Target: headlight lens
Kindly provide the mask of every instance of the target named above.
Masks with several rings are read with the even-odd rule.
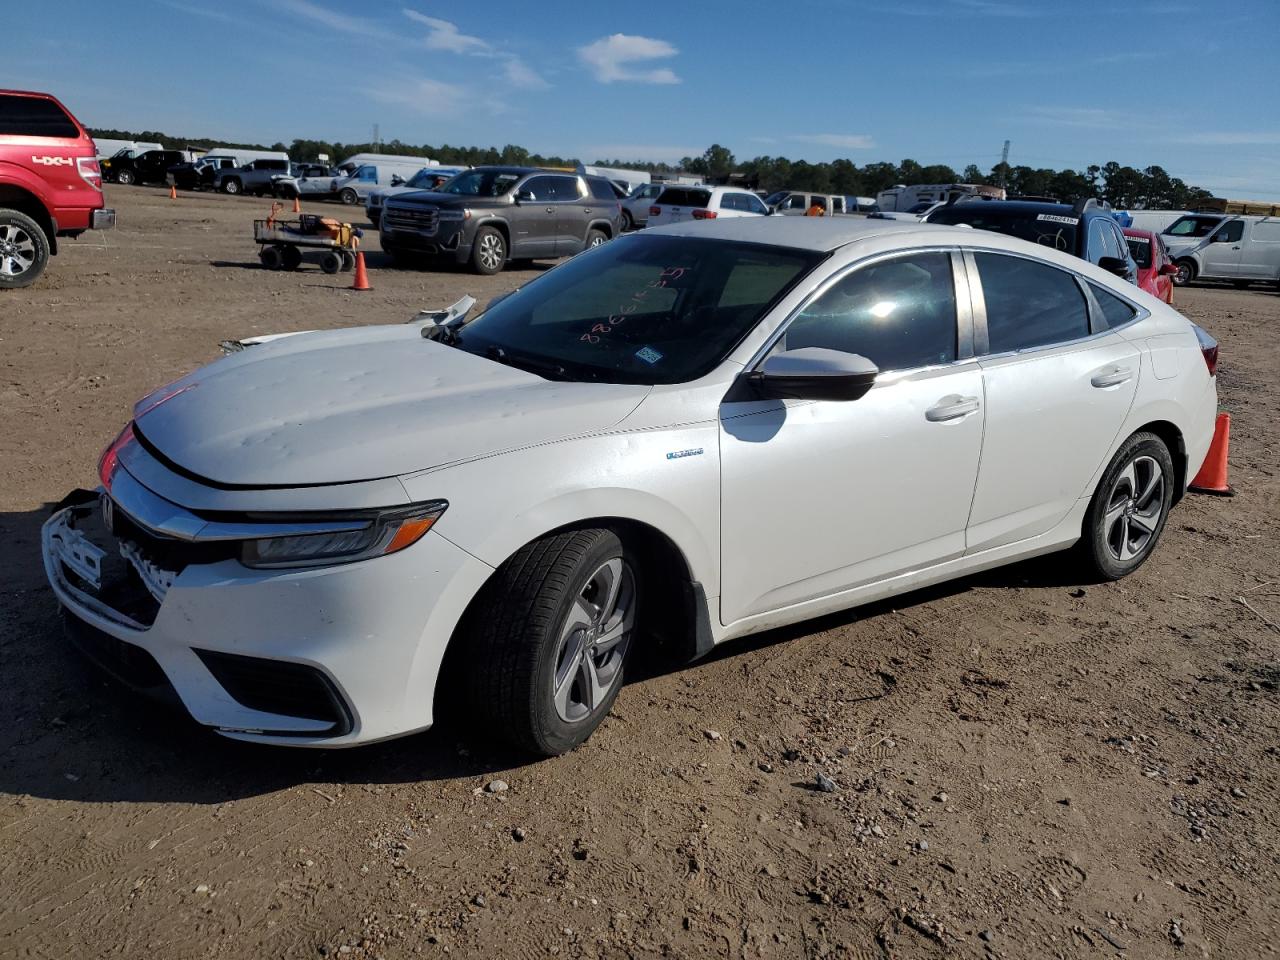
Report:
[[[352,519],[368,517],[368,524],[360,529],[244,540],[241,559],[246,566],[258,568],[309,567],[354,562],[397,552],[413,544],[426,534],[447,508],[447,501],[433,501],[406,508],[345,515],[338,519],[348,525]],[[317,517],[307,516],[305,522],[316,523]]]
[[[460,221],[469,218],[470,214],[469,210],[449,209],[443,209],[438,212],[439,219],[442,221]]]

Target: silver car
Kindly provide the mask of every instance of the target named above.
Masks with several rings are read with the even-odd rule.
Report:
[[[1229,280],[1243,287],[1255,281],[1270,281],[1280,286],[1280,217],[1232,216],[1225,218],[1210,235],[1190,246],[1176,247],[1169,252],[1177,269],[1174,279],[1175,285],[1184,285],[1196,279]]]

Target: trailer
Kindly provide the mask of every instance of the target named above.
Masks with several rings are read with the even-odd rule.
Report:
[[[357,245],[363,232],[350,224],[317,215],[302,214],[297,220],[277,220],[274,215],[282,205],[274,203],[271,217],[254,221],[254,241],[260,245],[259,259],[265,268],[273,270],[297,270],[308,254],[319,253],[319,266],[327,275],[350,270],[355,266]]]

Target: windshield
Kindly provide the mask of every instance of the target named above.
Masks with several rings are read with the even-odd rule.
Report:
[[[929,216],[930,224],[967,224],[977,229],[990,230],[1070,253],[1076,252],[1079,218],[1068,214],[1046,213],[1024,210],[1001,210],[990,204],[967,204],[941,208]]]
[[[461,328],[455,344],[466,351],[512,363],[558,379],[643,384],[683,383],[704,375],[720,363],[790,287],[824,257],[823,253],[764,245],[685,237],[633,236],[614,241],[577,256],[516,291]]]
[[[406,186],[422,188],[431,186],[440,174],[431,168],[424,168],[416,173],[407,181]]]
[[[789,195],[789,191],[778,191],[765,198],[765,203],[770,206],[775,206],[781,203]]]
[[[1167,235],[1188,238],[1201,238],[1207,236],[1222,222],[1223,218],[1218,216],[1201,216],[1189,215],[1182,217],[1175,221],[1163,232]]]
[[[441,187],[440,192],[469,196],[494,197],[506,194],[524,174],[515,172],[490,170],[474,170],[459,174]]]
[[[1153,246],[1149,238],[1130,235],[1126,235],[1126,242],[1135,261],[1140,268],[1147,269],[1152,266],[1153,258]]]
[[[112,159],[123,159],[132,158],[134,155],[134,149],[125,147],[118,150],[112,155]]]

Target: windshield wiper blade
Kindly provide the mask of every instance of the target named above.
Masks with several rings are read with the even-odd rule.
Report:
[[[500,346],[493,345],[486,348],[485,355],[488,359],[536,374],[559,380],[567,379],[565,368],[558,363],[525,356],[512,355]]]

